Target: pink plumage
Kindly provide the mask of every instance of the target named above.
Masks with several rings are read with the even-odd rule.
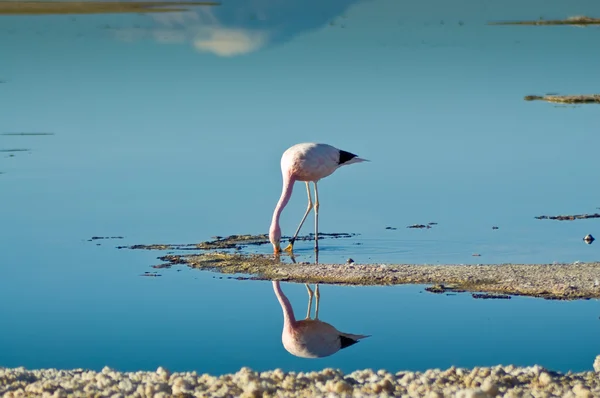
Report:
[[[269,238],[276,254],[281,251],[280,246],[281,231],[279,224],[280,215],[290,199],[295,181],[302,181],[306,183],[308,198],[308,207],[294,235],[290,240],[290,245],[284,250],[292,252],[294,242],[306,218],[313,208],[315,212],[315,251],[318,251],[318,218],[319,202],[317,184],[319,180],[330,175],[341,166],[367,161],[350,152],[338,149],[328,144],[310,143],[301,143],[288,148],[283,154],[281,160],[281,168],[283,180],[283,187],[281,196],[274,211],[269,233]],[[315,198],[314,207],[310,191],[309,182],[313,182],[314,186]]]
[[[361,339],[368,337],[368,335],[353,334],[341,332],[331,325],[318,319],[319,295],[318,284],[316,287],[316,296],[317,300],[315,314],[315,319],[310,319],[313,292],[307,284],[306,285],[309,295],[309,304],[306,319],[302,320],[296,320],[291,304],[281,289],[279,281],[272,281],[273,287],[282,308],[284,317],[284,322],[282,334],[282,343],[285,349],[293,355],[305,358],[317,358],[329,356],[356,343]]]

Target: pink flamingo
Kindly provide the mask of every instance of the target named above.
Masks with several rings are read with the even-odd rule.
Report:
[[[318,311],[320,296],[318,286],[316,284],[315,292],[316,296],[315,315],[315,319],[310,319],[310,315],[313,297],[313,292],[307,284],[306,285],[309,295],[309,302],[306,319],[298,321],[295,318],[291,304],[281,289],[279,281],[272,281],[273,288],[283,310],[284,322],[282,336],[282,342],[285,349],[293,355],[305,358],[317,358],[329,356],[343,349],[355,344],[361,339],[368,337],[368,335],[351,334],[338,331],[335,327],[325,322],[318,320]]]
[[[310,143],[301,143],[288,148],[283,154],[281,160],[281,168],[283,180],[283,187],[281,196],[274,210],[269,235],[269,239],[272,244],[276,254],[281,252],[280,244],[281,232],[279,221],[281,213],[291,197],[295,181],[305,181],[308,195],[308,207],[294,235],[285,250],[289,252],[293,252],[293,245],[306,218],[313,208],[315,212],[315,251],[318,251],[318,220],[319,202],[317,184],[319,180],[328,176],[342,166],[367,161],[352,153],[338,149],[328,144]],[[315,199],[314,207],[312,200],[309,184],[312,180],[314,185]]]

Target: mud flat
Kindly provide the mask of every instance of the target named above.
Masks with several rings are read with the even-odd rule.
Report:
[[[214,236],[213,240],[192,244],[140,244],[129,246],[117,246],[118,249],[132,249],[155,250],[175,250],[179,251],[192,250],[204,250],[233,249],[240,250],[245,247],[250,246],[257,246],[270,244],[268,235],[264,234],[258,235],[244,234],[246,235],[231,235],[226,237],[218,236]],[[328,239],[350,238],[359,235],[354,233],[319,233],[319,240]],[[303,236],[298,236],[295,241],[310,241],[314,240],[314,233]],[[281,240],[286,241],[291,238],[287,236],[283,236]]]
[[[328,368],[318,372],[284,372],[278,369],[258,373],[245,367],[236,373],[217,376],[192,372],[172,373],[160,366],[155,372],[119,372],[106,367],[100,373],[83,369],[67,370],[46,369],[35,370],[0,368],[0,392],[5,398],[32,396],[67,397],[117,396],[148,397],[312,397],[336,396],[343,397],[371,396],[450,397],[519,397],[526,396],[589,397],[600,396],[600,374],[592,371],[562,374],[539,366],[521,367],[499,365],[494,367],[431,369],[424,372],[403,371],[394,373],[383,370],[364,369],[345,374],[339,370]],[[593,365],[597,370],[598,358]]]
[[[34,132],[11,132],[7,133],[0,133],[0,135],[7,136],[43,136],[54,135],[54,133]]]
[[[242,253],[241,249],[248,246],[269,244],[266,235],[233,235],[226,237],[215,236],[214,240],[195,244],[164,244],[116,246],[120,249],[127,249],[173,251],[157,258],[163,263],[152,266],[156,269],[167,269],[177,265],[225,274],[237,274],[236,279],[271,280],[282,280],[290,282],[353,285],[380,285],[423,284],[432,285],[425,289],[432,293],[463,292],[492,294],[481,298],[503,298],[507,295],[517,295],[566,300],[600,298],[600,262],[584,263],[580,262],[555,264],[479,264],[475,265],[453,264],[440,265],[412,264],[359,264],[355,262],[339,264],[310,263],[306,262],[294,263],[295,259],[285,254],[280,256]],[[344,233],[320,234],[319,239],[353,238],[356,234]],[[297,240],[314,240],[314,235],[305,235]],[[177,250],[185,252],[176,254]]]
[[[573,16],[563,20],[544,20],[544,19],[525,21],[511,21],[493,22],[489,22],[488,25],[524,25],[537,26],[560,25],[568,25],[581,27],[591,25],[600,25],[600,18],[595,18],[584,16]]]
[[[566,104],[584,104],[595,103],[600,104],[600,94],[591,94],[587,95],[543,95],[545,96],[529,95],[524,97],[525,100],[528,101],[540,100],[548,102]]]
[[[545,219],[553,220],[566,221],[570,221],[578,219],[585,219],[600,218],[600,213],[596,213],[592,214],[583,214],[569,215],[547,216],[548,215],[536,216],[535,218],[540,220]]]
[[[250,276],[246,279],[265,280],[282,280],[290,282],[355,285],[434,284],[433,290],[499,294],[532,296],[549,299],[562,299],[566,300],[579,299],[600,298],[600,262],[563,264],[506,264],[450,265],[384,264],[341,264],[283,263],[271,256],[252,254],[237,254],[218,252],[209,252],[200,254],[178,255],[166,255],[158,258],[165,263],[153,266],[157,268],[169,268],[176,265],[182,265],[202,270],[214,271],[226,274],[244,274]]]
[[[40,15],[63,14],[90,14],[113,13],[129,13],[142,12],[146,13],[187,11],[186,6],[216,6],[221,4],[216,2],[170,2],[166,1],[158,2],[123,2],[77,1],[73,2],[69,1],[0,1],[0,15]]]

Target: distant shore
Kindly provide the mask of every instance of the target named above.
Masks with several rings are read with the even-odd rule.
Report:
[[[182,2],[172,1],[145,1],[123,2],[85,1],[0,1],[0,15],[67,15],[76,14],[80,15],[91,14],[134,13],[153,13],[176,12],[183,12],[188,11],[187,7],[194,6],[219,6],[220,3],[208,1],[199,2],[195,1],[186,1]]]
[[[581,15],[579,16],[575,16],[569,17],[565,19],[559,20],[546,20],[542,19],[526,21],[503,21],[489,22],[488,25],[527,25],[538,26],[561,25],[567,25],[583,27],[590,25],[600,25],[600,18],[594,18],[586,16]]]
[[[235,374],[215,376],[193,372],[172,373],[160,366],[155,372],[119,372],[106,367],[100,372],[81,369],[69,370],[46,369],[32,370],[21,368],[0,368],[0,395],[6,398],[30,396],[75,397],[106,396],[165,397],[207,397],[218,396],[255,397],[376,396],[386,395],[420,397],[488,397],[501,396],[508,397],[535,396],[587,397],[600,396],[600,374],[594,371],[562,374],[536,366],[527,367],[501,366],[492,367],[432,369],[423,372],[404,371],[393,373],[383,370],[374,371],[370,369],[358,370],[348,374],[329,368],[316,372],[284,372],[279,369],[263,372],[256,372],[244,367]],[[600,359],[596,358],[594,368],[600,371]]]
[[[546,95],[542,96],[534,95],[528,95],[523,98],[527,101],[541,100],[543,101],[556,103],[569,104],[587,104],[591,103],[600,104],[600,94],[586,94],[584,95]]]

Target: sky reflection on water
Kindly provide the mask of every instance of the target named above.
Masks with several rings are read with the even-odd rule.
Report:
[[[87,268],[71,271],[70,278],[44,275],[44,283],[34,290],[25,291],[17,286],[0,286],[12,302],[3,301],[0,310],[15,328],[3,329],[4,338],[0,340],[3,366],[53,367],[68,368],[80,367],[99,369],[106,365],[122,370],[153,369],[162,365],[173,371],[184,370],[217,373],[235,372],[245,365],[257,370],[281,368],[287,371],[305,371],[336,367],[348,372],[360,368],[400,370],[421,370],[434,367],[494,365],[498,363],[528,365],[535,363],[562,371],[590,369],[599,348],[597,340],[600,325],[597,300],[568,302],[521,298],[506,300],[474,300],[467,294],[449,296],[426,293],[421,286],[381,287],[344,287],[321,285],[320,317],[339,329],[371,334],[368,338],[327,358],[307,359],[292,356],[282,346],[281,337],[283,322],[281,309],[269,282],[241,281],[213,278],[211,274],[187,269],[162,271],[160,278],[143,278],[131,271],[147,269],[138,256],[129,256],[129,264],[111,268],[105,262],[116,257],[107,249],[86,263]],[[306,312],[306,290],[302,284],[281,283],[297,314]]]
[[[565,262],[597,260],[598,244],[586,245],[581,240],[588,232],[598,236],[598,220],[557,221],[533,219],[539,215],[594,213],[600,205],[600,186],[595,182],[598,106],[557,107],[548,103],[523,101],[524,95],[552,93],[575,94],[595,92],[600,55],[596,50],[600,29],[571,27],[487,26],[488,21],[600,15],[596,1],[460,2],[377,2],[330,1],[309,8],[297,1],[233,2],[184,14],[0,17],[0,44],[4,56],[0,68],[0,132],[52,132],[52,136],[0,136],[0,149],[28,148],[28,152],[0,152],[0,267],[0,313],[8,326],[0,332],[0,366],[150,368],[158,366],[216,372],[236,371],[240,366],[305,370],[333,366],[348,370],[363,367],[396,369],[535,362],[561,369],[588,369],[598,351],[596,301],[568,303],[523,299],[493,302],[418,293],[422,287],[380,288],[323,287],[325,319],[343,330],[359,330],[374,336],[327,359],[310,362],[292,357],[281,348],[281,315],[271,289],[265,283],[213,280],[211,274],[171,270],[159,278],[140,278],[158,254],[115,250],[116,242],[88,243],[90,236],[125,236],[124,243],[193,243],[218,235],[266,233],[281,187],[279,156],[289,145],[305,141],[325,142],[368,158],[372,162],[341,169],[320,184],[320,231],[361,233],[350,240],[324,241],[319,261],[442,263]],[[281,219],[284,235],[294,232],[307,204],[303,189],[298,186]],[[310,262],[313,244],[298,242],[296,252]],[[294,304],[304,292],[302,285],[284,285]],[[429,230],[406,229],[409,224],[438,222]],[[309,219],[303,232],[313,230]]]

